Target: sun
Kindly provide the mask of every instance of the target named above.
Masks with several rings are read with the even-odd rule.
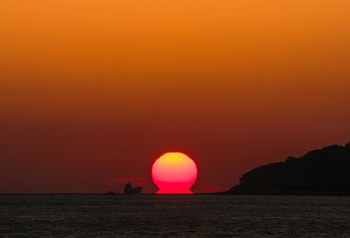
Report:
[[[159,157],[153,164],[151,174],[152,172],[152,179],[158,188],[157,194],[193,194],[193,192],[189,189],[193,186],[197,179],[197,168],[196,164],[190,157],[183,153],[179,152],[168,152]]]

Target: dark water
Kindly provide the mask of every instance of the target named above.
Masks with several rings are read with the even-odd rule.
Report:
[[[179,195],[169,195],[165,196],[153,195],[139,195],[133,196],[121,195],[115,196],[93,195],[0,195],[0,237],[7,237],[350,237],[350,197],[277,196],[243,196],[197,195],[193,196]]]

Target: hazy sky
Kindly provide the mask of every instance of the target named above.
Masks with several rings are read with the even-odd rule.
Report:
[[[156,190],[150,183],[150,170],[153,161],[164,152],[175,150],[185,152],[198,163],[199,177],[194,191],[208,191],[226,189],[237,183],[241,174],[258,165],[283,160],[289,155],[299,156],[311,149],[331,144],[345,144],[350,138],[350,2],[346,0],[166,0],[0,0],[0,192],[92,192],[119,191],[128,177],[146,186],[145,192],[152,192]]]

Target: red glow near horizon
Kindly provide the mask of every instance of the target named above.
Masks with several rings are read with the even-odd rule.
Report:
[[[158,188],[157,194],[192,194],[194,193],[190,190],[196,181],[197,177],[197,167],[195,163],[191,158],[184,154],[179,152],[170,152],[164,154],[155,161],[152,167],[152,179]]]

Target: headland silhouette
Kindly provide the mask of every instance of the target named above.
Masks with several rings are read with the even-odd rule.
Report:
[[[257,167],[242,175],[239,184],[231,188],[226,194],[262,194],[319,195],[350,195],[350,141],[346,146],[334,145],[328,146],[318,150],[314,150],[307,153],[303,156],[299,158],[293,157],[288,157],[284,162],[273,163]]]

